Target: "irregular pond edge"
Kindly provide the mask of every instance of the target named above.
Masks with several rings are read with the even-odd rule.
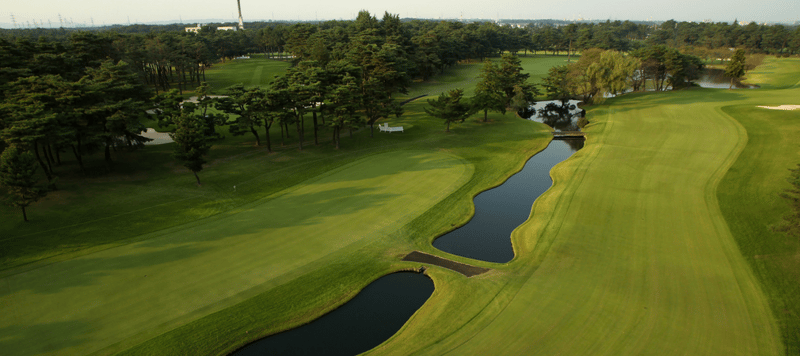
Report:
[[[343,301],[329,309],[325,309],[324,312],[308,320],[279,331],[266,334],[247,339],[239,339],[243,341],[232,344],[228,347],[223,349],[220,355],[232,355],[254,343],[258,342],[263,339],[294,330],[312,323],[349,303],[369,286],[381,278],[394,274],[403,273],[412,273],[419,274],[429,279],[433,285],[433,290],[422,305],[408,318],[398,330],[387,339],[367,350],[365,352],[372,350],[388,342],[396,337],[396,335],[403,331],[409,321],[416,316],[420,309],[422,309],[435,294],[437,287],[436,279],[429,275],[423,265],[419,267],[408,267],[393,269],[387,273],[381,274],[377,277],[371,280],[355,292],[348,298],[342,298]]]

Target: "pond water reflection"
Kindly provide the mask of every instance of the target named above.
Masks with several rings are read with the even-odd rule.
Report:
[[[371,283],[352,299],[340,307],[303,326],[263,338],[245,346],[231,354],[238,356],[273,355],[354,355],[367,351],[379,345],[396,333],[415,312],[424,304],[434,291],[434,285],[431,279],[421,273],[402,272],[386,275]]]
[[[708,88],[727,89],[731,88],[731,77],[726,76],[723,69],[711,68],[706,68],[703,73],[700,79],[696,81],[696,84],[704,88]],[[757,86],[744,85],[739,79],[733,78],[733,89],[750,89],[757,88]]]
[[[554,100],[552,101],[541,101],[518,113],[522,118],[543,123],[551,127],[556,131],[580,131],[577,125],[579,118],[585,116],[585,110],[578,107],[580,101],[576,100],[570,100],[564,101]]]

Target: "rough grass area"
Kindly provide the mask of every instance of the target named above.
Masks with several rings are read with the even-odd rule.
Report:
[[[796,87],[800,78],[800,59],[768,59],[764,65],[747,76],[758,79],[762,88],[753,99],[744,104],[726,106],[721,109],[742,124],[747,131],[748,143],[720,184],[718,194],[721,209],[742,252],[763,285],[783,335],[786,353],[792,355],[800,353],[800,257],[800,240],[782,234],[770,232],[769,226],[776,223],[790,211],[788,205],[778,194],[791,186],[786,180],[789,176],[789,169],[800,163],[800,145],[796,142],[800,134],[800,110],[782,111],[759,108],[752,105],[800,104],[800,90]],[[782,88],[795,87],[791,90],[766,90],[770,88]]]

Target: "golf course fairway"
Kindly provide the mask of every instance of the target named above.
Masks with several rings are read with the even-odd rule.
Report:
[[[470,277],[438,266],[424,265],[436,288],[433,294],[396,334],[365,355],[773,355],[794,354],[800,344],[800,242],[768,229],[790,211],[779,195],[787,187],[788,170],[800,163],[800,111],[771,110],[758,107],[800,103],[800,59],[770,59],[746,76],[748,82],[762,86],[758,90],[692,89],[657,93],[630,93],[587,108],[586,145],[550,171],[554,185],[534,202],[528,220],[511,233],[515,257],[508,263],[492,263],[455,256],[435,249],[430,243],[437,237],[467,222],[473,213],[472,198],[521,169],[526,159],[545,148],[552,137],[547,127],[508,114],[469,118],[445,134],[443,122],[424,113],[424,99],[405,104],[403,117],[391,119],[391,126],[406,126],[403,134],[356,132],[341,151],[319,146],[227,158],[222,152],[249,152],[251,143],[238,136],[218,152],[218,163],[203,171],[205,187],[185,190],[199,196],[197,210],[240,199],[244,202],[188,223],[169,225],[104,249],[104,243],[79,255],[65,254],[36,262],[10,263],[0,281],[0,354],[224,355],[254,340],[306,323],[348,301],[369,283],[388,273],[419,268],[423,263],[401,261],[408,252],[417,251],[488,269],[486,273]],[[427,95],[441,87],[474,85],[476,66],[470,64],[408,95]],[[186,171],[162,173],[165,189],[187,186],[192,180]],[[113,182],[96,199],[111,200],[126,184]],[[42,206],[39,220],[61,207],[54,203]],[[153,211],[183,213],[160,202]],[[83,225],[65,226],[71,237],[82,232]],[[26,248],[15,247],[21,261],[29,261]],[[146,194],[154,183],[147,181],[135,190]],[[150,154],[168,156],[168,149],[151,148]],[[110,228],[109,217],[100,226]]]
[[[45,266],[5,278],[0,296],[0,328],[5,336],[0,342],[4,355],[59,354],[88,354],[110,344],[132,337],[143,330],[155,331],[199,311],[218,310],[275,285],[283,275],[310,268],[305,266],[320,260],[348,258],[348,253],[364,245],[380,243],[389,244],[388,236],[459,187],[471,177],[473,167],[451,154],[413,151],[401,151],[371,156],[299,185],[278,195],[225,214],[159,233],[144,241]]]
[[[761,234],[785,212],[769,205],[785,187],[786,170],[798,163],[797,145],[791,141],[800,126],[797,113],[756,108],[760,105],[793,104],[800,95],[798,71],[782,70],[769,79],[781,84],[782,90],[742,90],[696,89],[664,93],[628,94],[591,109],[586,147],[551,171],[556,184],[534,204],[531,218],[511,235],[518,256],[494,277],[501,286],[485,283],[487,298],[465,292],[469,301],[435,296],[418,314],[432,316],[413,319],[413,324],[372,354],[482,355],[486,354],[523,355],[641,355],[645,354],[726,355],[778,355],[790,348],[781,341],[781,330],[769,303],[770,298],[790,319],[798,307],[788,302],[797,298],[765,289],[743,253],[752,253],[738,236],[743,232],[731,233],[726,217],[738,228],[742,223],[756,226]],[[755,155],[738,164],[744,169],[758,161],[768,169],[749,180],[748,169],[729,178],[737,185],[726,184],[724,194],[735,213],[722,214],[717,198],[719,183],[744,150]],[[796,260],[796,247],[782,242],[773,247],[774,258],[761,263],[778,265],[784,274],[757,272],[762,281],[768,278],[783,280],[779,285],[795,285],[797,274],[778,261]],[[468,291],[476,281],[461,281],[447,277],[451,289]],[[748,144],[748,131],[735,118],[742,119],[759,134],[759,140]],[[797,60],[766,64],[797,68]],[[757,212],[766,205],[772,216]],[[777,132],[763,132],[764,122]],[[796,328],[796,321],[782,321],[790,327]],[[747,205],[746,194],[756,205]],[[437,284],[437,294],[445,288]]]

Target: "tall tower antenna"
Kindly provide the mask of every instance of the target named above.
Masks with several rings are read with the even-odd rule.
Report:
[[[15,28],[17,28],[17,23],[14,15],[12,13],[11,15],[12,23],[13,23]]]
[[[239,28],[240,30],[244,30],[242,13],[241,9],[240,0],[237,0],[237,4],[239,15]]]

